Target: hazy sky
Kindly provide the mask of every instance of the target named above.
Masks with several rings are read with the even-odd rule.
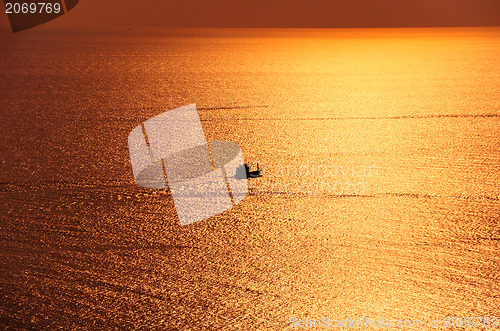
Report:
[[[500,0],[273,0],[101,0],[80,0],[79,5],[67,14],[51,23],[55,27],[72,25],[80,27],[120,26],[131,27],[137,26],[236,27],[393,27],[436,26],[500,26]],[[1,20],[2,25],[7,24],[7,16],[3,14]]]

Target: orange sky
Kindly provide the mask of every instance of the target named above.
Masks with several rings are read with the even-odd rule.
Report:
[[[500,26],[500,0],[207,0],[203,1],[197,0],[81,0],[77,7],[66,15],[50,23],[54,26],[72,26],[84,28],[91,28],[105,26],[117,26],[132,27],[136,26],[211,27],[401,27],[428,26]],[[7,16],[3,14],[0,21],[3,26],[8,25]]]

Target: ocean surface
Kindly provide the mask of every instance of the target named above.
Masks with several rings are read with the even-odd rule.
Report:
[[[424,320],[449,317],[500,317],[500,28],[421,29],[246,30],[202,29],[147,29],[65,32],[38,30],[0,34],[0,328],[15,330],[39,329],[240,330],[289,330],[293,320],[344,319]],[[249,195],[231,210],[188,226],[180,227],[169,190],[142,189],[134,183],[126,139],[131,130],[145,120],[165,111],[196,102],[207,140],[229,140],[241,145],[246,162],[259,163],[265,176],[249,181]],[[470,326],[470,330],[493,330],[483,324]],[[374,329],[362,324],[359,329]]]

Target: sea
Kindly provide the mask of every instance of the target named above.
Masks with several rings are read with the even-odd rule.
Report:
[[[493,330],[500,325],[500,27],[472,28],[328,29],[180,29],[136,28],[78,31],[34,29],[18,33],[0,33],[0,328],[8,330],[192,330],[394,329],[448,330],[457,327],[473,330]],[[195,102],[207,141],[232,141],[241,146],[243,158],[254,170],[258,162],[264,176],[248,180],[248,196],[228,211],[192,224],[181,227],[169,189],[146,189],[137,185],[132,172],[127,138],[132,129],[149,118]]]

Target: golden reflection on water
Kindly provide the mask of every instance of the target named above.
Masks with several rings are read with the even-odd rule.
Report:
[[[345,318],[361,316],[385,319],[499,315],[499,275],[500,107],[500,34],[498,28],[456,29],[292,30],[255,30],[151,31],[112,35],[70,37],[37,35],[39,39],[6,39],[5,61],[0,70],[10,81],[1,89],[5,119],[0,125],[2,150],[7,152],[0,177],[4,225],[0,231],[4,253],[0,289],[7,299],[0,309],[0,316],[17,327],[109,328],[288,329],[290,318]],[[169,192],[140,189],[133,183],[125,137],[137,124],[168,109],[196,101],[207,140],[227,140],[239,143],[247,160],[261,163],[265,177],[250,181],[250,196],[222,215],[185,227],[178,226]],[[16,54],[27,47],[31,49],[21,60]],[[74,58],[70,67],[63,59]]]
[[[479,36],[469,31],[457,29],[441,34],[433,30],[358,32],[351,35],[326,31],[318,37],[273,39],[272,51],[250,53],[241,73],[257,72],[261,75],[253,85],[272,103],[266,108],[258,108],[227,114],[223,111],[207,116],[211,137],[239,139],[250,155],[264,166],[265,177],[251,183],[254,196],[250,197],[258,228],[264,228],[258,266],[272,274],[271,288],[278,293],[287,293],[289,308],[282,311],[283,315],[294,316],[300,319],[328,317],[337,318],[364,316],[375,318],[427,318],[433,316],[472,316],[476,314],[495,314],[499,308],[497,293],[499,217],[498,193],[500,188],[498,96],[500,71],[494,63],[500,59],[493,52],[499,48],[497,31],[495,46],[490,43],[490,36]],[[270,41],[264,38],[256,49]],[[477,47],[477,43],[490,45],[486,48]],[[270,288],[267,281],[260,289]]]

